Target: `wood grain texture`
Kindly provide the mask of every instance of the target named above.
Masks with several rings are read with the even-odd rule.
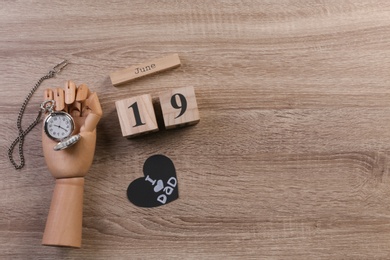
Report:
[[[390,259],[390,253],[390,24],[390,2],[383,1],[262,1],[70,1],[3,1],[0,8],[0,109],[2,159],[0,163],[0,259],[8,259],[308,259]],[[5,151],[16,136],[16,119],[21,103],[36,80],[64,58],[70,59],[71,64],[55,78],[44,82],[30,102],[23,120],[24,128],[34,119],[45,88],[62,87],[66,80],[74,80],[77,85],[84,83],[98,93],[104,115],[98,126],[98,137],[94,163],[85,181],[83,233],[82,250],[40,246],[55,181],[47,171],[42,154],[40,128],[36,128],[27,137],[24,145],[26,165],[22,171],[14,171]],[[192,127],[160,132],[130,140],[123,139],[115,109],[115,101],[133,96],[164,91],[190,85],[195,87],[201,122]],[[143,162],[153,154],[165,154],[175,163],[179,185],[179,199],[167,205],[152,209],[137,208],[128,202],[125,192],[129,183],[142,175]],[[171,53],[179,53],[182,67],[134,81],[117,88],[112,86],[109,76],[111,72]]]

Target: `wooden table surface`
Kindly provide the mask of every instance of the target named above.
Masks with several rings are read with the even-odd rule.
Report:
[[[0,259],[249,259],[390,259],[390,8],[389,1],[170,1],[74,1],[2,1],[0,9],[1,146],[0,179]],[[70,78],[78,84],[85,83],[98,93],[104,113],[98,127],[98,139],[94,161],[85,183],[82,249],[75,249],[40,246],[55,181],[46,168],[41,147],[41,126],[35,128],[26,138],[24,146],[26,165],[21,171],[14,170],[5,152],[17,135],[16,118],[25,96],[38,79],[64,57],[72,63],[54,78],[44,82],[31,99],[23,119],[24,129],[34,119],[45,88],[62,86]],[[201,121],[198,125],[174,130],[167,130],[133,139],[122,138],[114,101],[148,93],[155,97],[159,92],[186,86],[195,86]],[[169,204],[151,209],[136,207],[127,200],[126,190],[130,182],[142,176],[142,168],[146,158],[156,154],[165,154],[175,163],[179,185],[179,199]],[[182,67],[137,80],[120,87],[112,86],[109,76],[111,72],[176,52],[182,60]]]

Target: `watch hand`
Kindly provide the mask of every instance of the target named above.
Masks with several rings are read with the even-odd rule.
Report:
[[[54,125],[57,127],[61,129],[65,130],[67,130],[59,125]]]

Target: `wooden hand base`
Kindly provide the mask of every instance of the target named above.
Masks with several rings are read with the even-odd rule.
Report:
[[[84,177],[78,177],[76,178],[70,178],[56,179],[56,183],[46,224],[45,230],[43,235],[42,244],[50,246],[81,247],[82,229],[83,194],[84,186]]]

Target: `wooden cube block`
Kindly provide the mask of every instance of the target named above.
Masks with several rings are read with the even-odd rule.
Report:
[[[200,119],[194,88],[192,87],[184,87],[161,93],[159,97],[164,122],[166,129],[169,129],[182,126],[194,124],[198,123]]]
[[[158,131],[158,127],[154,110],[151,95],[147,94],[117,101],[115,103],[118,115],[123,136],[128,137],[133,137],[137,135]]]

